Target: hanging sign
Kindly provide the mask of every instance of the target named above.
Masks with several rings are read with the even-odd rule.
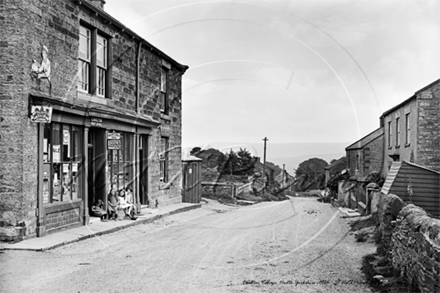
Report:
[[[98,127],[102,127],[102,119],[100,118],[94,117],[90,117],[91,126]]]
[[[52,112],[53,108],[48,106],[32,106],[31,109],[31,122],[40,123],[49,123],[51,122]]]
[[[107,148],[110,150],[117,150],[122,149],[122,144],[120,139],[108,139],[107,141],[108,143]]]

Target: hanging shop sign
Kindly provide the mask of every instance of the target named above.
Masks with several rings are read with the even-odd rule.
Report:
[[[50,123],[51,121],[52,114],[53,108],[49,106],[32,106],[31,109],[31,122],[40,123]]]
[[[107,146],[108,150],[118,150],[122,149],[122,145],[121,140],[117,139],[108,139],[107,142],[108,142]]]
[[[102,119],[100,118],[94,117],[90,117],[90,120],[91,126],[98,127],[102,127]]]

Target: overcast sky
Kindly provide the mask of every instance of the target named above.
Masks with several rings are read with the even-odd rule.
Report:
[[[183,145],[188,147],[219,142],[261,143],[262,138],[269,137],[271,143],[306,142],[353,142],[379,127],[379,116],[385,111],[413,95],[415,91],[440,78],[440,2],[435,0],[355,0],[266,0],[236,1],[106,0],[105,10],[174,59],[190,68],[183,77]]]

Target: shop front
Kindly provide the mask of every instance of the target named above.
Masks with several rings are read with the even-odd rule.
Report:
[[[78,106],[74,107],[56,99],[31,96],[32,111],[42,111],[49,109],[51,113],[50,121],[38,121],[38,190],[37,235],[41,237],[48,233],[89,223],[89,212],[91,207],[96,201],[101,200],[106,204],[108,194],[113,187],[117,190],[126,189],[132,190],[135,203],[139,208],[141,204],[148,204],[148,144],[150,132],[160,124],[140,117],[135,113],[122,113],[112,110],[92,109]]]

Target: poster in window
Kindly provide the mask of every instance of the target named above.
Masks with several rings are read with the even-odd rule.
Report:
[[[73,163],[72,164],[72,172],[74,173],[78,172],[78,164],[79,163],[75,162]]]
[[[68,173],[69,171],[69,164],[63,164],[63,173]]]
[[[70,139],[70,133],[68,129],[64,129],[63,132],[63,144],[65,145],[69,145]]]
[[[53,158],[53,163],[59,163],[60,161],[60,145],[53,145],[53,153],[52,160]]]

